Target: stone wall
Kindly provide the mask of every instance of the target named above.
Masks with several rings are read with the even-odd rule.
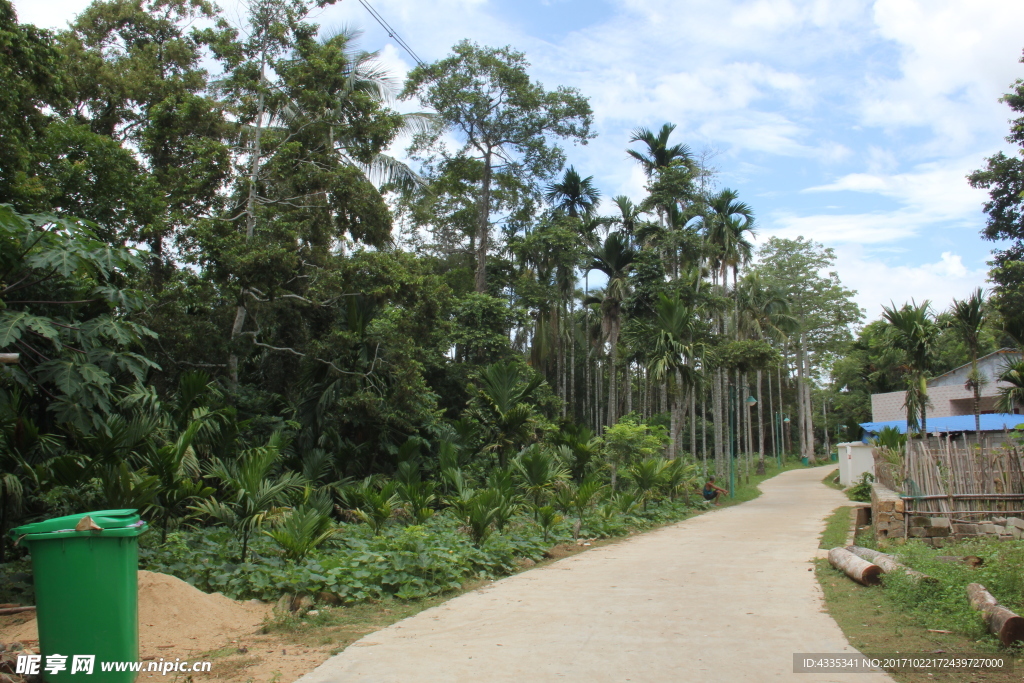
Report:
[[[906,525],[904,515],[905,503],[897,493],[878,483],[872,483],[871,498],[872,519],[877,539],[898,538],[906,538]]]
[[[944,547],[947,543],[973,537],[990,537],[1002,540],[1018,540],[1024,538],[1024,519],[1016,517],[994,517],[989,520],[967,523],[952,521],[946,517],[931,517],[921,514],[906,515],[904,502],[899,494],[878,483],[873,483],[871,495],[871,507],[875,533],[878,540],[916,538],[933,547]]]

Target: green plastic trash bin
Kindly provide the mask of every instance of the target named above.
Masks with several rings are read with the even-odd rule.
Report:
[[[138,658],[138,537],[147,527],[134,509],[98,511],[56,518],[15,528],[10,533],[19,543],[28,546],[33,568],[41,660],[40,672],[47,683],[88,680],[105,683],[131,683],[137,674],[131,671],[102,671],[103,662],[136,662]],[[89,656],[94,656],[92,675],[85,675]],[[48,659],[52,655],[64,656],[67,660]],[[87,516],[92,520],[92,526],[82,519]]]

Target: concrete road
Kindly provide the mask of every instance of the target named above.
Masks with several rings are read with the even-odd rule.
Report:
[[[870,683],[893,680],[883,673],[837,674],[793,673],[793,653],[856,653],[824,609],[822,592],[811,569],[824,519],[837,507],[849,502],[842,494],[819,483],[827,470],[816,468],[786,472],[762,484],[763,495],[751,502],[705,514],[616,544],[598,548],[508,578],[459,597],[361,639],[301,679],[298,683],[385,682],[412,683],[491,682],[495,681],[666,682],[852,681]]]

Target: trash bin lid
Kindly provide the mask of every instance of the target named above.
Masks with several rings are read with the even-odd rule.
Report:
[[[31,534],[48,534],[62,532],[74,532],[76,527],[83,518],[88,516],[94,524],[104,530],[111,529],[141,528],[146,525],[141,521],[137,509],[119,509],[88,512],[59,517],[35,523],[23,525],[10,531],[10,535],[15,538]]]

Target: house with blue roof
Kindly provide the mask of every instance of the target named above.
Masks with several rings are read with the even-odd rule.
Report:
[[[930,433],[948,433],[975,432],[973,385],[969,382],[972,364],[968,363],[928,381],[929,404],[926,427]],[[1013,413],[1000,413],[995,410],[1000,388],[1010,385],[998,379],[1007,366],[1022,359],[1019,351],[1004,348],[978,359],[978,368],[981,381],[981,394],[980,407],[982,432],[1001,432],[1024,423],[1024,406],[1015,408]],[[865,431],[865,438],[887,427],[893,427],[906,434],[905,391],[872,394],[872,421],[860,425]]]

